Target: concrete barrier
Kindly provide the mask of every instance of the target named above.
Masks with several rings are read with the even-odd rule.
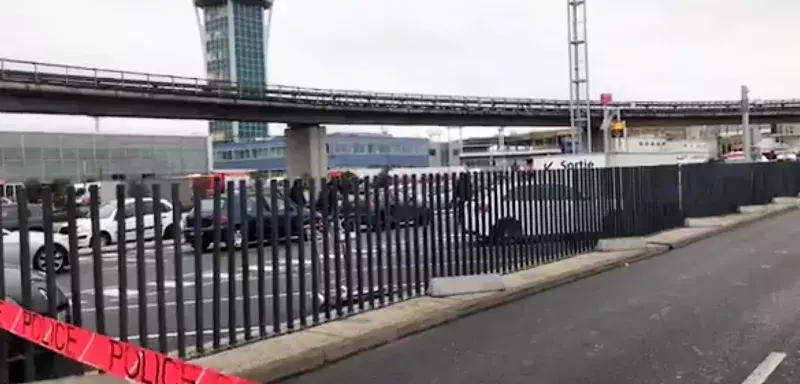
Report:
[[[796,197],[776,197],[774,198],[773,199],[773,203],[776,204],[800,204],[800,198]]]
[[[685,221],[685,226],[693,228],[717,227],[725,225],[724,217],[716,216],[712,217],[687,218]]]
[[[647,242],[645,237],[626,237],[624,238],[618,238],[600,239],[595,247],[595,251],[602,252],[610,252],[632,250],[646,248]]]
[[[798,205],[775,205],[752,214],[727,215],[719,218],[718,226],[676,228],[628,242],[628,246],[639,244],[642,248],[619,251],[595,252],[581,255],[503,276],[504,291],[467,294],[442,298],[422,297],[397,303],[384,308],[369,311],[329,323],[247,345],[194,360],[193,363],[255,382],[268,383],[313,370],[346,357],[440,325],[456,319],[587,277],[667,253],[671,250],[771,217],[797,209]],[[47,381],[52,384],[94,384],[112,382],[102,374]]]
[[[766,205],[749,205],[745,206],[740,206],[739,208],[739,212],[743,214],[746,214],[761,213],[767,210],[768,209]]]
[[[475,275],[451,277],[438,277],[431,279],[428,292],[428,295],[432,297],[445,297],[468,294],[503,291],[505,287],[502,276],[498,274],[489,274],[485,275]]]

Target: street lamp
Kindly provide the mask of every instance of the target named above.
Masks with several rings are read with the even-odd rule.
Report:
[[[747,162],[755,160],[753,148],[753,137],[749,119],[750,110],[749,93],[749,88],[745,85],[741,85],[741,104],[742,128],[744,156]]]

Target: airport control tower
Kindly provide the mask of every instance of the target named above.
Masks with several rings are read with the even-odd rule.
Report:
[[[196,8],[197,23],[202,37],[207,76],[214,79],[234,81],[239,84],[255,87],[267,85],[267,48],[273,0],[193,0]],[[215,142],[248,142],[257,141],[269,136],[267,122],[240,122],[216,121],[210,123],[210,132]]]

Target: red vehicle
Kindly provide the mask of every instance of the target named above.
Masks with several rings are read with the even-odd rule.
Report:
[[[213,174],[201,175],[192,175],[188,177],[191,181],[192,190],[197,194],[201,194],[203,198],[213,197],[214,193],[215,184],[219,183],[220,189],[220,193],[225,193],[225,174],[219,173],[211,173]]]

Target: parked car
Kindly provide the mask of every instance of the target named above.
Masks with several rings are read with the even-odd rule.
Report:
[[[41,204],[25,204],[25,212],[27,220],[27,226],[29,230],[40,231],[44,231],[44,225],[43,208]],[[2,227],[14,231],[20,229],[20,214],[19,207],[16,203],[2,204]],[[54,210],[52,220],[52,222],[66,221],[66,212],[62,210]]]
[[[424,202],[421,198],[419,187],[417,192],[409,189],[407,195],[401,185],[396,195],[393,186],[389,187],[371,188],[368,197],[362,186],[357,192],[344,194],[337,191],[335,195],[338,215],[343,219],[343,227],[350,231],[366,228],[369,223],[374,230],[383,230],[386,226],[395,227],[403,225],[416,224],[423,226],[428,224],[433,216],[433,208]],[[328,211],[323,213],[329,217],[333,214],[333,210],[329,203]],[[317,209],[323,211],[321,202],[317,202]]]
[[[126,198],[124,202],[124,212],[118,212],[117,200],[110,200],[98,207],[99,233],[99,240],[101,247],[116,243],[118,239],[118,220],[124,220],[125,224],[126,240],[136,240],[137,223],[134,198]],[[143,197],[141,211],[144,230],[144,239],[151,239],[155,237],[155,231],[154,200],[149,197]],[[92,243],[92,219],[88,213],[86,216],[76,219],[75,224],[79,247],[89,247]],[[173,204],[165,199],[160,199],[161,211],[162,234],[164,239],[171,239],[173,232]],[[70,232],[67,223],[62,223],[57,229],[60,234],[66,235]]]
[[[286,204],[283,198],[277,200],[278,204],[274,207],[270,206],[269,198],[250,196],[246,196],[246,215],[242,215],[239,194],[232,203],[225,197],[220,197],[220,217],[214,217],[214,199],[201,199],[201,212],[197,213],[193,209],[185,218],[183,234],[186,242],[194,247],[195,216],[199,214],[201,218],[201,250],[207,250],[214,242],[214,226],[217,221],[221,230],[221,244],[239,249],[245,246],[244,241],[243,223],[247,223],[247,235],[248,243],[253,243],[257,238],[257,199],[261,198],[264,209],[262,213],[264,232],[263,236],[267,241],[271,238],[273,223],[272,217],[276,216],[278,239],[287,239],[307,238],[309,229],[312,222],[320,229],[323,215],[292,203]],[[233,237],[228,239],[228,226],[233,226]],[[228,217],[229,204],[233,207],[234,217]],[[287,215],[291,229],[287,228]]]
[[[33,268],[40,271],[46,271],[48,258],[53,260],[53,265],[56,273],[61,273],[68,267],[70,262],[68,240],[66,236],[55,233],[53,235],[53,255],[47,255],[45,244],[45,233],[37,231],[28,231],[29,247],[29,253],[32,263]],[[6,229],[2,229],[3,243],[3,257],[6,264],[19,266],[20,254],[20,232]]]
[[[14,383],[23,381],[24,363],[24,345],[28,342],[13,335],[7,335],[8,354],[6,358],[10,376],[10,381]],[[31,286],[32,300],[26,309],[45,316],[48,312],[48,293],[45,275],[34,271],[29,282]],[[55,374],[54,370],[58,369],[56,362],[62,359],[56,353],[40,347],[33,347],[36,380],[43,380],[51,378]],[[7,265],[4,272],[4,278],[6,295],[4,300],[20,305],[23,301],[22,294],[22,281],[20,269]],[[56,314],[55,319],[67,323],[71,322],[70,301],[61,288],[57,287],[56,297]]]
[[[463,221],[465,229],[490,242],[498,242],[526,237],[531,237],[541,240],[558,240],[585,235],[600,226],[607,225],[612,214],[612,204],[598,204],[597,199],[588,197],[578,190],[568,185],[555,182],[548,182],[532,185],[516,186],[507,191],[488,190],[483,194],[477,193],[465,204],[464,215],[476,215],[473,221],[465,216]],[[516,214],[525,210],[530,211],[529,220],[520,217]]]
[[[386,210],[381,207],[376,205],[374,195],[371,195],[369,202],[363,190],[358,191],[358,200],[355,194],[343,194],[341,191],[330,191],[328,195],[331,200],[324,202],[324,197],[321,191],[316,203],[316,210],[326,217],[332,222],[337,222],[341,221],[343,228],[349,231],[353,231],[366,228],[369,222],[373,229],[383,228]],[[380,206],[386,206],[382,202]]]
[[[395,226],[406,225],[416,225],[423,226],[430,223],[434,214],[434,204],[427,204],[423,198],[421,188],[418,187],[416,191],[409,188],[407,194],[403,187],[400,187],[396,197],[392,191],[390,191],[389,210],[389,216],[392,220],[391,224]]]

